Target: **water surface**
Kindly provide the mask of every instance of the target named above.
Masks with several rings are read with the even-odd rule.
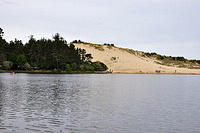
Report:
[[[52,74],[22,74],[10,75],[6,73],[0,75],[0,132],[3,133],[52,133],[64,133],[68,132],[75,133],[132,133],[130,132],[139,133],[200,133],[200,76],[184,75],[152,75],[122,74],[97,74],[76,74],[72,75],[64,74],[60,75]]]

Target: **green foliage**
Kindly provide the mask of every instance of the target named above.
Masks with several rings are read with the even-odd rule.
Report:
[[[155,56],[157,60],[163,60],[165,58],[162,56],[157,54],[156,56]]]
[[[149,57],[157,55],[156,53],[148,53],[148,52],[144,54],[148,57]]]
[[[156,53],[147,53],[149,52],[143,54],[148,57],[154,57],[158,60],[162,60],[166,59],[170,61],[183,61],[181,62],[189,61],[183,57],[177,57],[167,56],[163,56]]]
[[[89,69],[90,71],[94,71],[95,70],[94,66],[90,66]]]
[[[65,69],[67,71],[71,71],[71,67],[70,64],[66,64]]]
[[[176,57],[176,60],[179,61],[185,61],[187,60],[183,57]]]
[[[175,60],[176,59],[170,56],[165,58],[168,58],[166,59],[173,61],[171,60]]]
[[[16,64],[22,69],[24,64],[27,62],[26,57],[23,55],[19,55],[16,60]]]
[[[106,65],[104,63],[97,61],[98,62],[94,62],[93,61],[92,66],[94,66],[95,69],[93,70],[98,71],[106,71],[108,69]]]

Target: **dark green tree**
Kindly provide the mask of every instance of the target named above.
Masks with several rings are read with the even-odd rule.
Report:
[[[17,58],[16,63],[20,69],[23,69],[24,64],[27,62],[26,57],[23,55],[19,55]]]

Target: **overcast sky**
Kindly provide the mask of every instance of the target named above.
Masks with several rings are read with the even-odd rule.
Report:
[[[117,46],[131,48],[148,52],[156,52],[162,54],[176,56],[184,56],[191,59],[195,58],[200,60],[200,0],[0,0],[0,27],[4,29],[5,34],[4,38],[8,40],[12,40],[15,38],[23,40],[23,43],[27,41],[29,36],[33,35],[37,38],[46,37],[51,38],[53,34],[60,33],[67,41],[71,41],[75,39],[96,43],[113,43]]]

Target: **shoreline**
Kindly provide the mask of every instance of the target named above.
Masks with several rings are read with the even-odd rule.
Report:
[[[29,71],[25,70],[0,70],[0,73],[13,73],[11,72],[18,73],[23,73],[38,74],[93,74],[102,73],[102,74],[106,72],[87,71],[60,71],[46,70],[27,70]]]
[[[11,72],[17,73],[21,73],[36,74],[142,74],[147,75],[151,74],[156,75],[200,75],[200,73],[164,73],[148,72],[115,72],[111,73],[103,71],[97,71],[99,72],[95,71],[72,71],[68,72],[64,71],[56,72],[58,71],[44,70],[34,70],[30,71],[20,70],[0,70],[0,73],[13,73]]]
[[[148,72],[144,73],[136,72],[114,72],[111,74],[138,74],[151,75],[151,74],[156,75],[200,75],[200,73],[158,73]]]

